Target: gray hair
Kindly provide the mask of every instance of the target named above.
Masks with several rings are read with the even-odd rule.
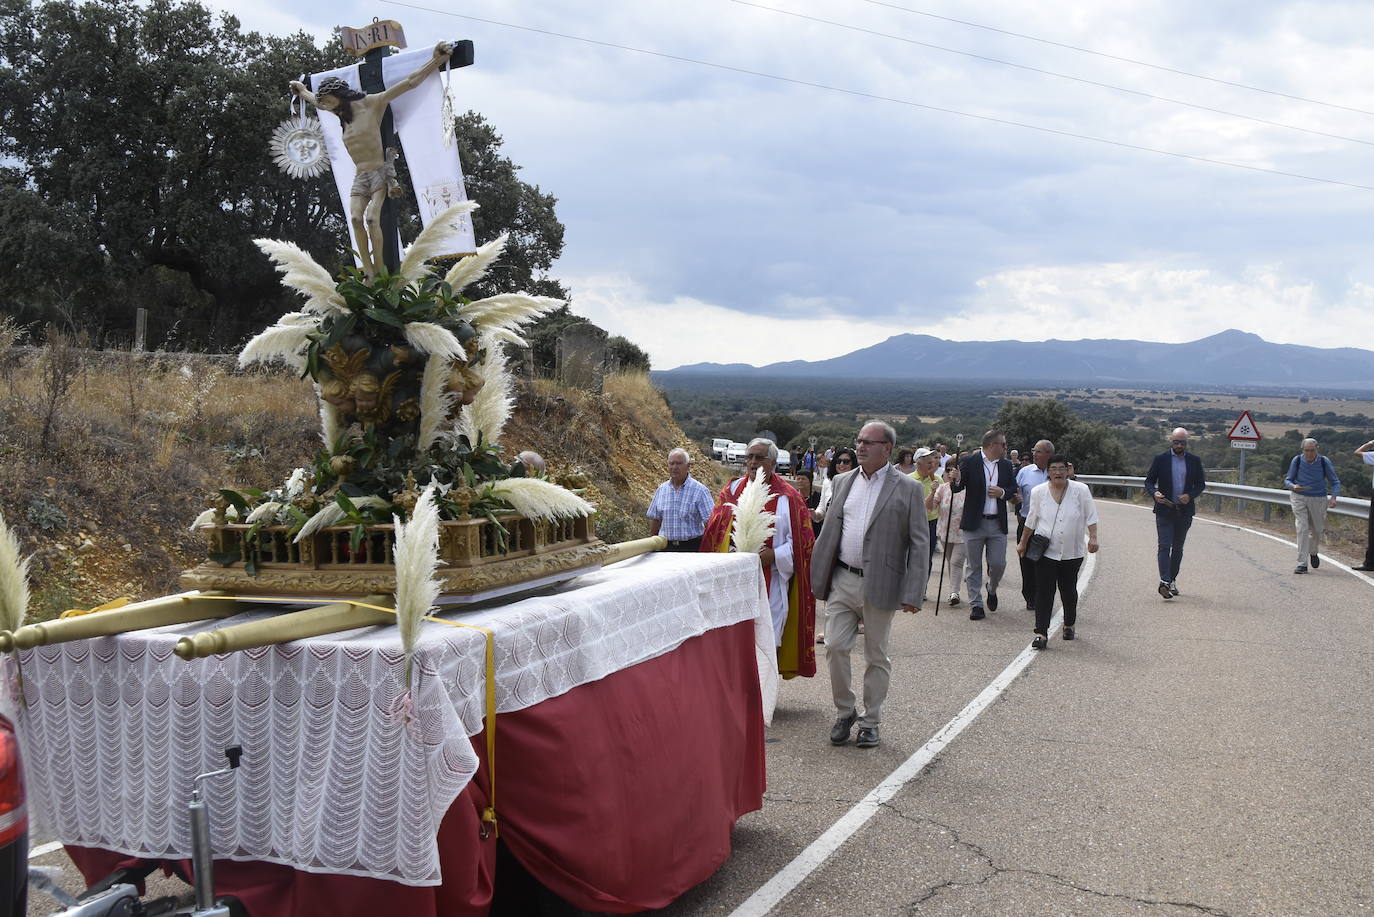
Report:
[[[674,455],[680,454],[686,463],[691,464],[691,455],[684,449],[679,447],[671,450],[667,453],[667,458],[670,462]]]
[[[1309,437],[1302,440],[1301,448],[1305,449],[1310,443],[1314,447],[1318,447],[1318,443],[1316,439]]]
[[[894,427],[890,424],[884,421],[873,419],[861,425],[861,432],[863,428],[873,425],[879,426],[883,429],[885,437],[887,443],[895,446],[896,438],[896,432]]]
[[[748,443],[747,449],[751,449],[756,445],[762,443],[768,447],[768,453],[767,457],[769,461],[776,462],[778,455],[778,448],[775,442],[766,438],[759,437],[752,440]]]

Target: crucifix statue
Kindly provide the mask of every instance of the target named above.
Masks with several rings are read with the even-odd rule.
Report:
[[[442,42],[437,45],[430,60],[400,81],[380,92],[364,94],[336,76],[322,80],[313,94],[301,81],[291,81],[293,93],[321,110],[330,112],[340,119],[344,145],[357,170],[349,196],[349,216],[365,275],[371,280],[383,267],[383,246],[380,210],[387,195],[399,196],[401,189],[395,178],[394,149],[384,149],[382,141],[382,120],[391,101],[420,84],[447,61],[453,50],[452,43]]]

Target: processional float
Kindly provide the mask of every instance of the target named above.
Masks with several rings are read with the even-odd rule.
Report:
[[[504,347],[524,344],[519,328],[563,301],[514,292],[470,300],[462,292],[483,278],[506,246],[506,234],[477,247],[456,147],[448,73],[472,62],[472,42],[440,43],[431,51],[389,53],[405,43],[395,22],[343,33],[364,62],[292,83],[292,115],[274,134],[273,151],[284,172],[303,179],[332,168],[347,211],[357,265],[335,277],[291,241],[256,240],[304,303],[246,344],[238,365],[280,362],[311,378],[319,405],[322,446],[312,462],[273,490],[220,490],[192,527],[206,536],[208,559],[180,576],[187,593],[21,627],[28,596],[16,543],[0,521],[0,625],[0,652],[232,616],[251,603],[307,607],[182,638],[175,650],[184,660],[378,625],[398,624],[408,659],[419,622],[437,604],[475,602],[564,580],[666,546],[659,536],[610,546],[595,537],[594,508],[576,492],[586,482],[569,473],[553,481],[502,459],[498,439],[515,403]],[[403,148],[424,229],[401,257],[394,220],[385,212],[400,190],[396,169],[397,146]],[[326,113],[322,120],[306,114],[305,102]]]

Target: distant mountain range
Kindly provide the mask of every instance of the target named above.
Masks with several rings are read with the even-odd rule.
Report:
[[[1173,344],[1123,340],[952,342],[927,335],[899,334],[875,345],[827,360],[781,362],[759,367],[742,364],[696,363],[654,375],[671,377],[692,374],[746,376],[914,380],[928,378],[1050,383],[1093,383],[1097,385],[1186,384],[1241,386],[1327,387],[1374,389],[1374,351],[1354,348],[1321,348],[1268,342],[1253,333],[1229,330],[1193,342]]]

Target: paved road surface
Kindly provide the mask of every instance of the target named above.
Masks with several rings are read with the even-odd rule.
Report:
[[[785,683],[768,740],[769,788],[764,809],[739,821],[734,854],[716,875],[658,915],[737,917],[831,915],[1343,915],[1374,913],[1374,581],[1329,562],[1306,576],[1292,575],[1295,548],[1269,536],[1199,520],[1191,532],[1178,598],[1165,603],[1154,591],[1154,523],[1145,507],[1102,503],[1101,551],[1085,571],[1077,642],[1052,639],[1049,651],[1030,653],[1031,614],[1022,607],[1014,555],[1001,591],[1002,607],[983,622],[969,622],[966,607],[900,617],[894,629],[894,670],[880,749],[832,748],[826,738],[833,716],[825,675]],[[1001,676],[1006,685],[937,756],[862,819],[862,801]],[[859,827],[811,868],[788,864],[848,814]],[[776,907],[758,895],[790,876]],[[47,913],[50,902],[37,895],[31,914]],[[65,862],[59,852],[40,861]]]
[[[1177,598],[1165,603],[1155,592],[1154,525],[1148,508],[1101,503],[1101,548],[1080,607],[1077,642],[1055,639],[966,730],[772,910],[744,902],[930,739],[1023,652],[1031,636],[1031,614],[1023,609],[1014,563],[999,594],[1002,607],[983,622],[971,622],[962,608],[897,621],[892,692],[884,712],[883,745],[875,751],[830,747],[825,736],[833,717],[825,677],[786,683],[769,740],[769,788],[764,809],[739,821],[734,855],[714,878],[682,898],[662,915],[1189,915],[1349,915],[1374,911],[1374,580],[1327,563],[1311,575],[1293,575],[1295,548],[1266,536],[1199,520],[1192,529]]]

